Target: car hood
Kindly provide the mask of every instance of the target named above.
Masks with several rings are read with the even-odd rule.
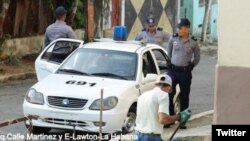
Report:
[[[104,93],[104,97],[110,96],[111,95],[116,95],[127,90],[132,87],[135,88],[135,81],[131,81],[118,79],[114,79],[101,77],[87,76],[74,75],[56,74],[51,74],[33,86],[37,91],[42,93],[46,96],[47,95],[59,96],[78,97],[80,98],[85,97],[91,97],[95,98],[100,97],[101,89],[103,89]]]

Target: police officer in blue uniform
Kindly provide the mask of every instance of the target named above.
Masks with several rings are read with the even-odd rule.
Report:
[[[62,6],[60,6],[56,8],[55,13],[56,19],[55,23],[52,24],[48,26],[45,33],[44,44],[46,46],[51,42],[59,38],[66,38],[77,39],[77,37],[75,33],[71,27],[67,25],[65,21],[67,12],[65,8]]]
[[[159,45],[165,48],[167,47],[164,47],[164,43],[167,43],[169,39],[172,36],[169,33],[165,32],[162,28],[158,27],[157,28],[156,21],[156,20],[154,16],[150,15],[151,16],[148,16],[146,21],[147,25],[142,31],[138,33],[135,39],[136,40],[140,41],[142,40],[148,43],[158,44]]]
[[[192,77],[192,71],[195,66],[199,63],[200,57],[200,49],[196,39],[189,34],[190,22],[187,18],[181,18],[177,25],[177,28],[178,34],[174,34],[170,39],[168,43],[168,48],[167,48],[169,59],[170,57],[171,62],[168,66],[169,69],[167,73],[170,75],[173,81],[172,88],[172,94],[169,95],[170,103],[169,107],[170,113],[170,115],[175,115],[174,110],[173,99],[176,92],[176,85],[179,84],[180,88],[180,93],[181,109],[179,110],[183,111],[189,107],[189,99],[190,89]],[[185,130],[186,126],[184,125],[180,127]]]

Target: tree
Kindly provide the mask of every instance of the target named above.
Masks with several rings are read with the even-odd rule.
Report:
[[[76,13],[78,4],[78,0],[72,0],[72,3],[71,8],[69,12],[69,15],[68,15],[66,20],[68,25],[72,26]]]
[[[9,7],[7,11],[7,13],[4,20],[2,20],[3,22],[3,30],[1,33],[4,35],[10,35],[10,37],[19,37],[30,36],[44,33],[47,26],[52,23],[55,19],[54,14],[54,10],[57,6],[61,5],[65,7],[66,9],[70,9],[69,14],[66,20],[70,26],[71,25],[72,25],[76,14],[79,0],[35,0],[9,0]],[[3,0],[0,0],[0,11],[1,9],[1,5],[3,2]],[[0,17],[0,30],[1,28],[1,15]]]

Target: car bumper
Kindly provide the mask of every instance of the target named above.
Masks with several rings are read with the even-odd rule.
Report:
[[[69,129],[73,130],[75,127],[75,130],[93,132],[99,132],[99,126],[98,124],[100,120],[100,111],[96,111],[90,110],[88,108],[80,110],[69,110],[61,109],[50,107],[46,105],[38,105],[29,103],[25,100],[23,106],[23,111],[25,116],[33,116],[38,118],[37,120],[33,119],[32,122],[33,126],[44,127],[52,128],[65,129]],[[103,111],[103,115],[102,120],[103,123],[102,130],[103,133],[110,133],[114,132],[119,131],[122,129],[123,122],[126,117],[127,111],[126,111],[119,109],[112,109],[114,110]],[[27,120],[26,124],[29,125],[29,123]]]

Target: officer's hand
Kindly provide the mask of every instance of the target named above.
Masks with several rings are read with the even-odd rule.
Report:
[[[180,118],[179,121],[181,125],[185,125],[185,124],[191,116],[191,110],[189,109],[187,109],[179,113]]]
[[[191,62],[188,66],[188,70],[191,71],[193,70],[194,66]]]

